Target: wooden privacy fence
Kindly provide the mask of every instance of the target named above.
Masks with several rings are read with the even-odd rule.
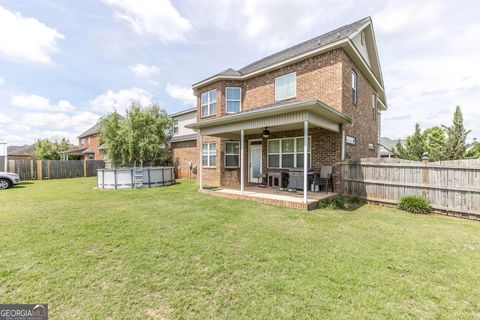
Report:
[[[423,162],[398,159],[376,158],[368,158],[355,161],[347,161],[342,163],[342,186],[344,194],[350,196],[356,195],[370,201],[394,204],[404,195],[416,195],[423,196],[429,200],[435,210],[460,215],[480,217],[480,159],[431,162]]]
[[[8,160],[8,171],[18,173],[21,180],[31,180],[56,179],[82,177],[97,176],[97,170],[105,167],[104,161],[96,160],[70,160],[66,161],[58,160]]]

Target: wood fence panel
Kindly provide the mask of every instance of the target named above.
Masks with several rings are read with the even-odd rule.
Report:
[[[434,209],[469,214],[480,214],[480,160],[476,159],[432,162],[422,162],[397,159],[369,158],[356,161],[347,161],[342,164],[342,187],[345,195],[357,195],[369,200],[388,203],[397,203],[402,196],[409,195],[418,195],[428,198]]]
[[[8,165],[8,171],[17,173],[22,181],[28,180],[45,179],[57,179],[96,176],[97,174],[97,169],[104,168],[105,164],[104,161],[96,160],[70,160],[66,161],[58,160],[9,160]]]

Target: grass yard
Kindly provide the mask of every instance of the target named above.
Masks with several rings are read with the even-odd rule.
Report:
[[[137,190],[95,190],[95,177],[34,182],[0,193],[0,303],[49,303],[50,319],[297,319],[313,318],[334,319],[399,319],[412,318],[435,319],[480,319],[480,223],[440,216],[418,216],[392,209],[369,205],[350,211],[313,211],[309,213],[244,201],[213,197],[195,192],[195,184],[185,181],[171,187]]]

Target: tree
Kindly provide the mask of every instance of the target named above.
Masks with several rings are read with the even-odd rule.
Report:
[[[466,156],[466,158],[480,159],[480,144],[475,138],[473,142],[467,149]]]
[[[108,157],[114,166],[124,165],[130,165],[136,163],[143,165],[145,163],[157,163],[163,160],[166,152],[167,135],[173,125],[165,110],[156,105],[151,106],[143,109],[138,103],[133,103],[127,110],[125,117],[121,117],[116,111],[103,118],[100,123],[100,140],[105,146]]]
[[[440,161],[445,159],[444,147],[446,139],[446,135],[444,131],[441,127],[435,126],[434,127],[427,129],[423,132],[423,139],[425,147],[425,152],[427,152],[430,161]]]
[[[51,141],[47,139],[38,139],[35,144],[35,148],[32,154],[38,159],[43,160],[56,160],[60,159],[60,154],[58,153],[68,150],[70,145],[68,139],[63,138],[59,141]]]
[[[402,159],[412,160],[416,160],[418,161],[422,160],[423,155],[426,151],[426,147],[424,142],[424,138],[421,132],[420,124],[416,123],[415,130],[414,134],[406,138],[405,142],[402,144],[399,140],[393,150],[393,153],[398,157]]]
[[[463,115],[460,106],[457,106],[454,115],[453,124],[449,126],[442,125],[443,128],[447,136],[444,147],[445,159],[450,160],[454,160],[461,159],[465,158],[466,152],[466,139],[467,135],[472,131],[470,130],[466,130],[463,124]]]

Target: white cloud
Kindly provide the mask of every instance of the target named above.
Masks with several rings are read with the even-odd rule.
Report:
[[[13,123],[13,120],[9,117],[5,115],[1,114],[0,115],[0,125],[3,126]]]
[[[168,83],[166,87],[166,92],[173,98],[179,100],[185,105],[189,104],[190,105],[194,106],[196,103],[196,98],[193,94],[193,90],[189,87],[184,87],[173,84]]]
[[[5,81],[1,76],[0,78],[0,86],[4,84],[5,82]]]
[[[10,101],[12,105],[17,107],[31,110],[46,111],[72,112],[76,109],[69,101],[65,100],[61,100],[55,105],[50,104],[50,100],[44,97],[36,95],[16,95],[11,97],[11,101]]]
[[[110,112],[116,110],[121,113],[125,111],[127,107],[131,105],[132,102],[137,102],[144,106],[150,105],[152,102],[152,96],[150,92],[146,90],[135,87],[131,87],[133,88],[120,90],[115,92],[111,90],[109,90],[96,98],[90,103],[93,109],[100,112]]]
[[[186,39],[186,35],[192,28],[190,22],[179,13],[169,0],[158,0],[154,1],[148,0],[104,0],[104,2],[113,7],[115,16],[130,23],[133,29],[137,34],[144,35],[152,35],[163,43],[183,41]]]
[[[30,112],[24,114],[21,119],[21,122],[26,125],[36,128],[47,128],[50,130],[59,130],[70,129],[80,132],[94,125],[98,121],[99,117],[98,115],[90,112],[78,112],[73,114],[59,113],[50,113],[42,112],[30,113]]]
[[[43,64],[47,64],[51,63],[51,55],[59,51],[56,41],[66,38],[55,29],[51,28],[34,18],[23,17],[19,12],[12,12],[0,6],[0,55],[17,61]]]
[[[134,76],[145,78],[149,78],[153,76],[158,75],[160,71],[159,68],[153,65],[137,64],[129,67],[131,71],[136,75]]]

